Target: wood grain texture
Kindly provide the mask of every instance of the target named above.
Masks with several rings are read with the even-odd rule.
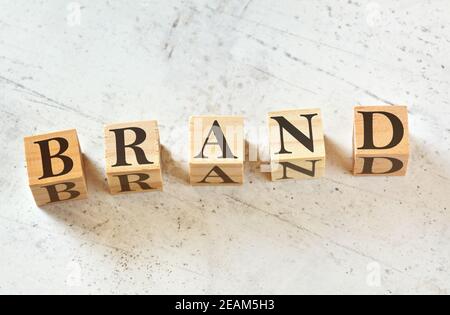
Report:
[[[354,175],[359,176],[405,176],[408,169],[410,151],[408,114],[408,110],[406,106],[359,106],[354,108],[354,143],[353,147],[354,153]],[[403,135],[400,142],[389,148],[386,148],[393,140],[395,130],[393,124],[384,113],[389,113],[398,118],[401,124]],[[371,127],[365,125],[363,113],[374,113],[371,120],[373,135],[369,137],[374,147],[372,148],[364,148],[366,139],[364,130]],[[403,164],[400,169],[392,170],[393,166],[393,161],[389,159],[399,160]],[[369,163],[370,160],[371,167],[369,167],[370,172],[365,173],[365,164]]]
[[[55,132],[41,135],[31,136],[24,138],[25,152],[27,167],[29,185],[33,194],[35,201],[38,206],[43,206],[52,203],[56,203],[52,199],[47,188],[54,185],[57,191],[62,191],[66,188],[65,183],[72,183],[75,185],[70,190],[80,192],[79,196],[75,198],[71,198],[71,200],[87,199],[87,187],[82,153],[76,130],[68,130],[66,131]],[[62,175],[43,178],[44,172],[43,154],[40,145],[36,142],[48,141],[49,153],[53,156],[60,153],[71,160],[73,165],[68,173]],[[62,174],[64,170],[64,161],[57,157],[46,160],[54,175]],[[55,140],[49,141],[56,138],[64,138],[68,143],[68,148],[63,151],[59,142]],[[64,201],[71,196],[62,192],[59,196],[60,201]]]
[[[106,171],[107,179],[110,191],[113,195],[122,193],[145,192],[150,192],[155,190],[162,191],[163,189],[160,136],[157,121],[143,121],[139,122],[133,122],[107,125],[104,129],[105,139],[105,149]],[[146,164],[139,160],[136,152],[132,147],[125,147],[125,160],[127,165],[118,165],[117,140],[117,134],[112,130],[124,130],[120,133],[124,135],[124,142],[125,146],[129,146],[135,144],[137,149],[142,150],[146,161],[151,163]],[[137,142],[137,135],[133,128],[137,128],[142,131],[145,137],[142,141]],[[129,183],[125,190],[123,184],[121,183],[120,178]],[[144,185],[139,185],[136,181],[140,181]],[[143,180],[139,179],[146,178]]]
[[[192,116],[189,121],[190,171],[190,181],[191,185],[231,185],[242,184],[244,180],[244,165],[245,153],[244,130],[244,118],[236,116]],[[219,168],[215,171],[214,172],[214,168]]]
[[[326,155],[322,115],[320,109],[302,109],[298,110],[287,110],[268,113],[269,135],[269,141],[271,164],[271,176],[272,180],[291,179],[309,179],[322,177],[325,173]],[[296,131],[302,133],[313,145],[309,148],[302,143],[291,133],[284,129],[280,131],[280,122],[277,121],[278,118],[284,118]],[[302,170],[296,169],[299,166]],[[281,152],[282,148],[285,152]]]
[[[448,1],[376,0],[372,1],[226,0],[116,1],[0,0],[0,231],[1,248],[0,271],[0,294],[254,294],[449,294],[450,228],[450,131],[448,120],[450,113],[450,34]],[[295,107],[321,108],[327,149],[327,174],[319,180],[271,182],[268,175],[259,173],[259,161],[246,164],[244,186],[193,187],[189,185],[189,116],[211,114],[244,116],[249,145],[257,149],[262,163],[270,163],[267,128],[267,113]],[[83,150],[89,190],[88,200],[50,205],[44,211],[37,209],[28,188],[22,137],[76,127]],[[104,124],[139,120],[159,120],[165,192],[111,196],[105,178]],[[409,108],[411,162],[406,177],[353,177],[353,110],[355,105],[404,104]],[[76,11],[67,4],[80,3],[80,24],[73,23]]]

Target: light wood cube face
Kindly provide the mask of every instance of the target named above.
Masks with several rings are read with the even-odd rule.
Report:
[[[69,130],[35,136],[27,137],[24,139],[25,151],[29,181],[29,185],[37,205],[42,206],[63,201],[83,199],[87,198],[87,187],[82,154],[76,130]]]
[[[326,161],[326,154],[321,110],[317,109],[303,109],[301,110],[288,110],[269,113],[268,117],[272,180],[297,179],[310,179],[324,176]]]
[[[117,194],[139,192],[161,191],[163,188],[163,183],[161,165],[161,154],[160,139],[157,121],[143,121],[139,122],[116,124],[105,126],[106,173],[111,194]]]
[[[361,106],[355,108],[354,113],[354,175],[359,176],[402,176],[406,175],[409,161],[409,140],[408,111],[406,106]]]
[[[238,185],[243,183],[244,177],[245,141],[244,140],[244,118],[236,116],[195,116],[190,118],[190,181],[192,185]]]

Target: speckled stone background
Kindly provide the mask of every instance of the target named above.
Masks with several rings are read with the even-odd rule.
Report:
[[[60,1],[1,0],[0,7],[0,240],[0,293],[246,293],[250,294],[343,293],[392,294],[449,293],[450,287],[450,178],[450,62],[449,1],[378,0],[374,2],[355,0],[249,0],[218,0]],[[259,170],[258,163],[248,163],[245,186],[238,188],[194,188],[187,185],[188,117],[192,114],[237,114],[246,116],[250,145],[265,150],[266,138],[259,134],[268,111],[300,107],[322,107],[327,138],[328,166],[326,177],[321,180],[271,183]],[[105,123],[157,119],[161,126],[166,192],[112,197],[105,187],[102,128]],[[37,209],[28,190],[22,140],[24,136],[77,127],[87,164],[90,200],[71,202]],[[356,178],[351,176],[352,108],[356,105],[386,104],[409,104],[412,151],[410,170],[407,178]]]

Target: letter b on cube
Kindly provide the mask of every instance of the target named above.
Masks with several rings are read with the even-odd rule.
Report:
[[[87,198],[87,187],[82,154],[76,130],[69,130],[36,136],[26,137],[24,140],[28,174],[30,187],[37,205],[42,206],[57,202]]]

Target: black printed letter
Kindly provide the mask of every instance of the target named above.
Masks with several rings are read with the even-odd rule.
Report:
[[[131,188],[131,184],[136,184],[143,190],[150,190],[154,189],[148,184],[144,182],[150,179],[150,176],[147,174],[142,174],[138,173],[136,174],[120,175],[116,176],[119,180],[121,188],[121,193],[126,192],[130,192],[134,191]],[[130,181],[130,176],[136,176],[139,178],[138,179],[134,181]]]
[[[76,198],[80,196],[82,194],[79,192],[71,189],[76,188],[76,184],[71,182],[67,182],[69,183],[65,183],[41,187],[46,189],[49,195],[50,199],[49,203],[71,200]],[[65,199],[60,199],[60,194],[64,194],[62,193],[70,194],[69,198]],[[62,190],[57,190],[58,186],[64,186],[66,187]]]
[[[207,181],[208,178],[220,178],[223,180],[223,184],[236,184],[220,167],[216,166],[206,175],[206,177],[200,182],[199,183],[205,184],[209,183]],[[213,176],[210,174],[214,173],[218,176]]]
[[[402,161],[395,158],[385,157],[364,157],[364,165],[362,173],[359,175],[382,175],[394,173],[399,171],[403,168],[404,164]],[[392,164],[392,168],[382,173],[374,173],[373,168],[374,163],[375,159],[384,159],[389,160]]]
[[[222,157],[217,157],[225,159],[229,158],[238,159],[238,157],[234,156],[229,146],[218,121],[216,120],[213,124],[213,125],[208,135],[201,152],[194,158],[207,158],[209,157],[205,157],[204,152],[206,146],[209,145],[218,145],[220,146],[223,153]],[[218,142],[208,142],[213,132]]]
[[[287,176],[287,170],[288,168],[293,170],[311,177],[315,177],[316,171],[316,163],[320,161],[321,160],[309,160],[311,161],[306,161],[312,163],[312,169],[310,170],[304,168],[289,162],[279,162],[279,164],[281,164],[283,168],[283,177],[278,180],[285,179],[292,179]]]
[[[389,149],[393,148],[399,144],[402,140],[404,135],[404,127],[401,121],[398,117],[391,113],[387,112],[383,112],[357,112],[363,115],[364,119],[364,145],[357,149],[365,149],[369,150],[380,149]],[[375,114],[383,115],[387,117],[390,121],[392,125],[393,129],[393,135],[392,139],[390,143],[383,147],[377,147],[374,143],[374,128],[373,123]]]
[[[136,156],[137,161],[140,165],[147,164],[154,164],[153,162],[149,161],[146,157],[144,150],[138,146],[143,143],[146,139],[146,133],[143,129],[135,127],[126,128],[110,130],[111,132],[115,133],[116,139],[117,163],[113,167],[127,166],[131,166],[131,164],[128,164],[126,160],[126,148],[132,149]],[[134,143],[130,144],[125,144],[125,131],[131,131],[135,133],[136,139]]]
[[[66,139],[62,138],[54,138],[52,139],[45,140],[34,142],[40,146],[41,155],[43,170],[43,176],[38,180],[54,177],[56,177],[68,174],[73,168],[73,161],[70,157],[62,155],[69,147],[69,143]],[[60,159],[64,165],[63,169],[60,173],[56,174],[53,172],[52,163],[52,159]],[[54,155],[51,155],[50,148],[50,141],[54,141],[58,142],[60,148],[58,153]]]
[[[286,150],[284,140],[284,130],[288,131],[291,135],[301,143],[309,150],[314,153],[314,138],[312,124],[312,118],[319,114],[310,114],[306,115],[301,115],[301,117],[305,117],[308,121],[309,125],[309,138],[303,133],[299,130],[291,123],[285,118],[281,116],[277,117],[270,117],[277,121],[280,127],[281,151],[275,154],[292,154],[292,152]]]

